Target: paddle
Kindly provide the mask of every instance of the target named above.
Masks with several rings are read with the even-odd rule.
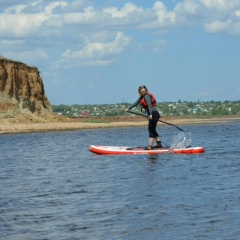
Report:
[[[184,130],[177,126],[173,124],[163,121],[159,119],[158,121],[159,121],[168,125],[174,126],[175,127],[179,130],[185,132]],[[140,116],[147,117],[148,117],[148,116],[138,113],[131,111],[129,111],[127,112],[132,113]]]

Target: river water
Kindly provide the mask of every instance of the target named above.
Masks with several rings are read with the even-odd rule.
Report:
[[[66,239],[84,239],[88,240],[123,239],[137,240],[144,239],[178,240],[207,239],[215,239],[238,240],[240,235],[240,156],[240,123],[236,121],[231,123],[180,126],[185,130],[190,132],[192,136],[192,146],[205,146],[205,153],[197,155],[176,155],[172,154],[152,155],[99,155],[89,152],[88,147],[92,144],[124,146],[140,146],[147,145],[147,127],[100,129],[58,132],[18,134],[0,135],[0,145],[1,149],[0,160],[0,239],[8,240],[45,239],[59,240]],[[175,127],[165,125],[157,128],[165,144],[171,144],[172,138],[179,132]]]

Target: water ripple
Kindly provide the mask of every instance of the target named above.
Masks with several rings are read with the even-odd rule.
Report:
[[[113,129],[100,129],[62,132],[23,134],[0,135],[1,154],[0,159],[0,178],[1,182],[0,191],[0,227],[1,239],[9,240],[16,239],[60,239],[131,239],[161,239],[165,240],[208,239],[219,239],[236,240],[239,235],[240,211],[238,206],[240,202],[240,166],[238,145],[240,141],[238,135],[240,128],[239,124],[220,124],[216,125],[202,125],[184,126],[192,135],[194,145],[205,146],[206,152],[202,155],[173,155],[109,156],[96,155],[88,151],[88,146],[92,144],[123,145],[144,145],[147,141],[146,127]],[[173,137],[176,133],[176,128],[165,127],[158,128],[163,138],[170,146]]]

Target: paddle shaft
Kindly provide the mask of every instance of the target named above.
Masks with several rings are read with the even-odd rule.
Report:
[[[170,125],[175,127],[179,130],[185,132],[184,130],[177,126],[173,124],[163,121],[159,119],[158,121],[159,121],[168,125]],[[138,113],[132,111],[128,111],[129,113],[133,113],[133,114],[145,117],[149,118],[148,117],[148,116]]]

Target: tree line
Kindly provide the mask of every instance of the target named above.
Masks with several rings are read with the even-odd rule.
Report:
[[[183,102],[179,100],[178,102],[161,102],[157,104],[157,108],[161,115],[168,116],[217,116],[236,115],[240,115],[240,101],[223,101],[195,102]],[[80,105],[82,104],[67,105],[63,104],[57,105],[52,105],[53,112],[63,115],[76,117],[81,116],[125,116],[130,114],[125,112],[125,109],[129,107],[132,103],[119,103],[115,104],[88,104]],[[141,112],[141,107],[136,107],[133,111]]]

